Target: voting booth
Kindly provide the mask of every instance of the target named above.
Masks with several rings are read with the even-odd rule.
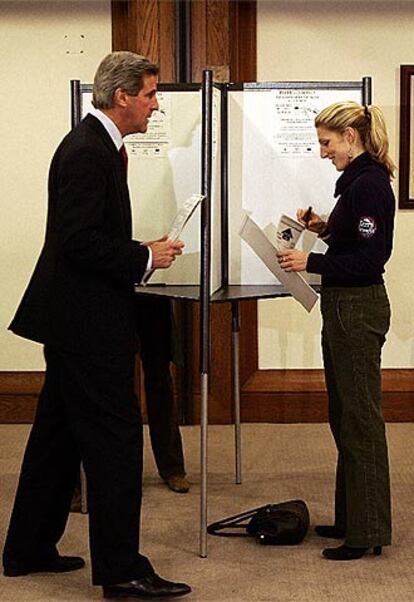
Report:
[[[239,386],[239,303],[246,299],[259,299],[292,295],[291,281],[281,281],[285,277],[274,266],[266,263],[275,247],[277,226],[282,213],[295,218],[297,207],[312,207],[318,215],[327,216],[334,204],[333,192],[338,174],[329,162],[320,160],[314,118],[323,108],[335,102],[353,100],[362,104],[371,104],[371,78],[350,82],[276,82],[233,84],[214,84],[211,71],[203,72],[203,84],[160,84],[158,94],[159,110],[153,114],[146,133],[130,135],[124,139],[128,154],[128,179],[133,215],[133,236],[139,240],[153,240],[168,233],[180,214],[185,214],[190,198],[198,194],[202,199],[180,223],[182,228],[179,237],[185,244],[185,252],[169,270],[156,270],[147,283],[136,287],[137,294],[164,296],[176,299],[190,299],[200,303],[201,452],[200,537],[200,556],[207,557],[207,473],[208,383],[210,347],[210,303],[231,301],[235,430],[236,482],[241,483],[240,395]],[[91,109],[92,85],[73,80],[71,84],[73,126]],[[298,241],[297,248],[324,252],[324,243],[306,231]],[[310,304],[302,303],[309,311],[314,303],[314,287],[319,283],[316,277],[294,275],[295,281],[312,292]]]

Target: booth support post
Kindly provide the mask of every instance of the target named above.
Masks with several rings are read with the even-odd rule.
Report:
[[[235,451],[235,462],[236,484],[241,484],[242,479],[241,462],[241,420],[240,397],[240,372],[239,368],[240,346],[239,342],[240,332],[239,303],[238,301],[233,301],[231,305],[232,313],[232,357],[233,379],[233,392],[234,414]]]
[[[366,105],[370,105],[372,102],[372,79],[370,76],[366,76],[362,78],[362,103]]]
[[[81,120],[81,109],[82,111],[81,103],[81,87],[80,80],[70,80],[71,98],[71,128],[73,129]]]
[[[81,84],[80,80],[71,80],[70,83],[71,105],[71,128],[73,129],[81,120],[82,107],[81,100]],[[82,461],[80,467],[80,484],[81,506],[81,513],[86,514],[88,513],[87,495],[87,485],[86,476]]]
[[[229,267],[228,263],[229,253],[229,217],[228,194],[228,97],[227,92],[228,88],[225,84],[222,88],[221,106],[221,199],[221,274],[222,286],[228,286],[229,282]],[[241,424],[240,401],[240,386],[239,363],[240,345],[239,341],[240,325],[239,301],[231,301],[232,322],[232,377],[235,445],[235,483],[240,484],[242,479],[241,468]]]
[[[212,156],[212,94],[213,90],[212,71],[206,69],[203,73],[202,100],[202,194],[206,197],[202,203],[201,220],[201,254],[200,277],[200,364],[201,386],[201,401],[200,424],[201,433],[200,450],[201,455],[200,462],[201,487],[200,504],[200,557],[207,558],[207,474],[208,422],[208,381],[210,357],[210,339],[211,335],[210,320],[210,292],[211,288],[210,277],[211,256],[210,252],[211,230],[210,220]]]

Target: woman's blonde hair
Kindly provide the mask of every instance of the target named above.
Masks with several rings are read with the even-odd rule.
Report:
[[[324,127],[329,130],[343,133],[347,127],[351,127],[358,131],[362,143],[369,154],[380,163],[384,165],[389,173],[390,177],[394,177],[396,166],[388,154],[389,144],[387,132],[383,114],[380,108],[374,105],[361,105],[352,101],[346,101],[332,104],[320,112],[315,119],[315,127]]]

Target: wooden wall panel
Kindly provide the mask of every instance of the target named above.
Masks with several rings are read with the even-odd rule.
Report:
[[[256,1],[244,1],[230,0],[230,34],[231,38],[230,49],[230,61],[231,81],[243,82],[256,81],[257,61],[256,11]]]
[[[211,309],[211,357],[209,375],[209,421],[218,424],[223,424],[231,422],[233,417],[232,410],[231,347],[231,308],[229,303],[223,304],[212,304]],[[200,384],[199,347],[200,343],[199,332],[200,328],[198,303],[193,305],[192,336],[191,371],[194,376],[192,380],[193,385],[192,390],[193,405],[189,412],[190,423],[198,423],[200,418]]]
[[[239,82],[256,80],[256,2],[247,0],[240,1],[232,0],[200,0],[192,3],[191,7],[192,23],[192,80],[198,82],[202,80],[202,70],[207,68],[212,69],[215,81],[228,81]]]
[[[158,0],[142,0],[139,2],[129,2],[128,27],[128,49],[133,50],[145,56],[154,62],[158,64],[160,60],[158,26],[159,21],[158,6]]]
[[[224,424],[234,421],[232,365],[232,337],[231,326],[232,316],[230,303],[212,304],[211,311],[211,361],[209,379],[209,417],[211,423]],[[257,373],[258,359],[257,336],[257,314],[255,301],[243,301],[240,305],[240,353],[239,360],[240,380],[241,388],[251,376]],[[192,410],[189,414],[190,422],[195,423],[199,422],[200,412],[199,348],[199,313],[197,304],[194,304],[192,328],[191,351],[192,392],[194,401]]]
[[[241,303],[240,308],[240,380],[242,384],[246,382],[249,377],[257,371],[258,367],[258,343],[257,345],[258,328],[257,302],[252,300],[246,300]]]
[[[174,0],[161,0],[158,5],[159,17],[159,52],[160,80],[164,83],[168,83],[177,81],[176,70],[176,39],[175,32],[176,6]]]
[[[191,2],[191,67],[192,81],[201,82],[203,68],[212,68],[215,81],[255,81],[256,75],[256,2],[248,0],[241,2],[229,0],[198,0]],[[128,44],[126,48],[147,55],[160,64],[160,81],[175,81],[175,2],[161,0],[123,0],[123,10],[113,1],[113,29],[119,32],[113,36],[114,43]],[[209,419],[214,422],[228,422],[232,419],[231,322],[231,308],[229,304],[212,306],[212,332]],[[186,352],[191,368],[187,381],[187,414],[190,420],[197,421],[199,413],[198,403],[199,395],[199,308],[197,304],[189,304],[189,317],[184,335],[186,343]],[[240,334],[241,346],[240,369],[242,383],[257,370],[257,304],[253,301],[245,301],[240,306],[242,330]],[[158,40],[155,23],[158,19]],[[124,33],[122,29],[127,29],[127,40]]]
[[[143,55],[159,65],[160,71],[159,81],[166,83],[176,81],[176,67],[175,60],[176,56],[175,37],[175,17],[176,3],[172,0],[113,0],[112,5],[112,38],[113,50],[129,50]]]
[[[207,0],[207,21],[208,25],[207,34],[207,57],[206,65],[213,70],[215,80],[221,82],[228,82],[230,79],[230,52],[229,47],[230,43],[229,28],[229,2],[223,2],[219,0]]]
[[[199,2],[192,2],[191,7],[191,37],[192,81],[195,82],[202,82],[202,71],[206,68],[207,62],[207,11],[206,2],[201,1]]]
[[[128,45],[128,0],[120,0],[111,2],[112,28],[112,50],[129,50]]]
[[[256,77],[256,52],[246,54],[238,49],[244,47],[245,40],[251,41],[256,39],[256,21],[255,16],[256,2],[237,2],[210,0],[192,2],[191,18],[192,44],[192,73],[193,81],[201,81],[203,69],[212,68],[214,80],[219,82],[234,81],[254,81]],[[210,389],[209,394],[209,421],[216,423],[227,423],[233,420],[232,394],[233,388],[232,373],[231,324],[231,304],[219,304],[212,307],[211,368],[209,376]],[[240,366],[241,384],[257,369],[257,303],[253,301],[243,301],[240,305],[241,332],[240,337]],[[199,406],[200,396],[198,368],[199,325],[198,310],[195,306],[192,327],[193,332],[192,377],[194,406],[191,420],[197,422],[199,418]],[[241,31],[244,35],[243,39],[238,35]],[[249,26],[255,31],[249,33]],[[245,6],[240,9],[239,4]]]

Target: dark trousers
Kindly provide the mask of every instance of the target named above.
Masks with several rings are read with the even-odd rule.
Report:
[[[329,421],[338,452],[335,499],[335,525],[346,531],[346,544],[355,547],[369,547],[391,544],[391,518],[388,455],[384,421],[381,406],[381,351],[390,322],[390,307],[384,285],[367,287],[322,289],[321,302],[323,320],[322,343],[325,372],[329,401]]]
[[[150,562],[138,553],[142,473],[142,422],[138,404],[134,392],[134,355],[130,354],[101,358],[75,355],[56,350],[46,349],[45,354],[47,366],[45,383],[39,399],[37,411],[25,453],[17,492],[4,551],[4,564],[11,560],[24,563],[55,556],[57,552],[56,546],[64,531],[68,516],[72,494],[82,459],[88,484],[89,532],[93,584],[120,583],[152,573]]]
[[[170,363],[173,355],[172,350],[173,327],[171,303],[169,299],[152,297],[139,296],[137,300],[138,306],[139,335],[141,346],[140,353],[144,375],[144,382],[149,429],[153,453],[159,473],[162,478],[167,478],[173,475],[185,475],[183,448],[179,425],[177,409],[174,398],[172,380],[170,370]]]

